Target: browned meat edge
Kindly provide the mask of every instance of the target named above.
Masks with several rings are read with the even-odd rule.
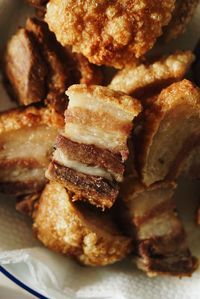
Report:
[[[118,194],[119,190],[118,183],[109,181],[101,177],[88,175],[81,173],[61,165],[53,161],[50,165],[48,169],[47,175],[48,179],[57,181],[63,184],[67,189],[75,194],[74,200],[82,200],[84,199],[97,206],[97,207],[106,208],[104,207],[110,208],[113,204]]]
[[[112,153],[111,151],[104,149],[98,148],[97,146],[93,145],[84,144],[75,142],[61,135],[60,134],[57,138],[56,144],[56,148],[61,149],[62,152],[67,155],[69,159],[81,162],[82,163],[93,166],[98,166],[112,172],[117,174],[122,180],[122,178],[124,171],[124,166],[122,163],[121,155],[120,154]]]

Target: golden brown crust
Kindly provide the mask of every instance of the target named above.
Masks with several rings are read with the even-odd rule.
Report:
[[[55,110],[46,108],[37,108],[33,106],[29,106],[31,107],[14,109],[5,112],[1,112],[0,115],[0,133],[5,133],[14,130],[20,129],[24,127],[29,127],[39,125],[43,125],[52,126],[58,128],[62,128],[64,124],[64,120],[62,115],[58,114]]]
[[[197,7],[198,3],[199,5],[199,0],[176,0],[175,5],[175,10],[174,10],[172,18],[170,22],[167,26],[164,32],[164,40],[169,41],[176,38],[184,32],[189,22],[193,16]]]
[[[173,84],[161,92],[161,94],[150,103],[143,115],[143,128],[138,136],[137,149],[137,161],[139,161],[139,171],[143,181],[148,186],[154,183],[154,182],[164,180],[172,168],[174,163],[189,137],[191,138],[199,132],[200,104],[200,90],[187,80],[185,80]],[[176,141],[176,147],[173,146],[175,139]],[[168,128],[167,135],[166,132],[166,127]]]
[[[132,242],[130,238],[123,236],[113,223],[103,215],[99,215],[89,211],[83,207],[81,208],[72,202],[72,199],[65,189],[57,183],[50,182],[46,187],[42,194],[39,202],[34,212],[33,219],[34,219],[33,230],[37,237],[44,245],[53,250],[71,256],[84,265],[97,266],[101,266],[111,264],[124,258],[132,249]]]
[[[74,94],[80,94],[80,96],[86,94],[88,96],[92,98],[97,98],[101,101],[105,103],[112,103],[112,104],[117,106],[124,110],[126,112],[131,113],[135,116],[138,115],[141,111],[141,104],[135,99],[127,95],[122,92],[115,91],[103,86],[92,85],[88,86],[84,84],[80,84],[78,85],[74,85],[70,87],[69,88],[66,93],[69,97]]]
[[[122,70],[117,73],[112,80],[109,86],[112,89],[121,91],[140,99],[147,98],[159,93],[162,89],[173,83],[182,79],[187,72],[189,68],[194,60],[194,54],[190,51],[177,51],[170,55],[161,57],[160,59],[155,60],[151,62],[146,61],[146,62],[141,64],[128,66]]]
[[[131,2],[127,0],[122,1],[116,0],[111,3],[105,0],[103,1],[96,0],[92,2],[88,0],[86,1],[79,1],[78,5],[72,0],[59,1],[57,0],[51,0],[47,6],[47,12],[45,18],[51,30],[55,33],[57,38],[63,46],[71,45],[74,52],[81,53],[88,58],[90,62],[101,65],[104,64],[121,68],[126,64],[134,59],[134,57],[139,57],[146,53],[153,45],[162,32],[162,27],[170,22],[171,14],[174,8],[174,0],[169,0],[161,1],[155,0],[151,1],[143,0],[136,0]]]

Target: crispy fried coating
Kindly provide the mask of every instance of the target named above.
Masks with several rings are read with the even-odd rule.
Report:
[[[169,41],[176,38],[184,32],[187,26],[194,14],[197,7],[197,6],[200,2],[199,0],[176,0],[175,5],[175,9],[171,20],[164,31],[164,40]]]
[[[73,199],[62,185],[52,182],[46,186],[36,207],[33,216],[34,221],[33,230],[39,240],[47,247],[57,252],[71,256],[83,265],[100,266],[111,264],[122,259],[132,251],[132,242],[131,238],[124,236],[117,227],[108,215],[105,215],[96,211],[89,210],[89,208],[73,203]]]
[[[138,169],[141,177],[144,184],[148,186],[158,181],[164,180],[169,174],[173,174],[173,170],[176,165],[177,158],[181,156],[183,151],[188,147],[192,139],[199,135],[200,129],[200,90],[187,80],[184,80],[171,85],[162,91],[159,96],[154,99],[149,105],[142,116],[142,128],[138,135],[138,140],[134,142],[137,144],[136,155],[136,160],[138,162]]]
[[[130,234],[134,235],[137,241],[138,247],[136,260],[138,268],[144,271],[151,277],[159,274],[177,276],[189,276],[197,269],[197,259],[191,256],[186,240],[186,236],[181,222],[177,214],[175,203],[173,199],[174,189],[176,188],[176,184],[172,183],[162,183],[154,184],[152,187],[146,188],[138,181],[134,181],[131,177],[127,179],[122,188],[121,195],[126,207],[127,224]]]
[[[182,79],[188,70],[195,58],[194,54],[190,51],[178,51],[170,55],[165,56],[151,62],[146,62],[141,64],[128,66],[122,70],[118,71],[110,83],[109,88],[121,91],[140,99],[148,98],[157,94],[164,88],[173,83]]]
[[[93,1],[87,0],[82,0],[77,2],[73,0],[51,0],[47,6],[47,12],[45,18],[51,30],[55,33],[58,40],[64,46],[71,45],[73,52],[81,53],[88,58],[89,61],[95,64],[113,66],[117,68],[122,68],[136,57],[137,58],[145,54],[154,44],[158,36],[162,35],[162,27],[169,23],[174,6],[174,0],[154,0],[150,1],[146,0],[132,0],[134,1],[125,0],[121,1],[117,0],[110,1],[104,0],[97,0]]]
[[[12,194],[16,196],[30,194],[38,192],[42,190],[46,182],[45,175],[45,171],[48,165],[53,150],[53,146],[56,137],[62,128],[63,124],[63,117],[59,115],[54,111],[46,108],[42,108],[28,107],[29,108],[14,109],[0,114],[0,191],[8,194]]]

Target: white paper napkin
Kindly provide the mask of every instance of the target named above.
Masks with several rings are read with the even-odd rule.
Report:
[[[200,299],[200,269],[190,278],[185,278],[181,279],[168,277],[148,278],[141,271],[137,270],[131,260],[127,260],[108,267],[96,268],[81,267],[69,258],[54,253],[41,246],[34,238],[31,231],[31,221],[26,218],[15,211],[13,198],[5,197],[1,196],[0,201],[0,264],[17,278],[34,290],[52,299],[94,298],[99,299],[104,299],[108,298],[119,299]],[[199,199],[200,201],[200,187],[198,183],[183,181],[176,194],[178,208],[185,225],[188,236],[188,241],[192,250],[193,254],[200,258],[200,228],[195,227],[194,220],[194,213]],[[20,22],[23,23],[24,11],[21,0],[17,1],[7,0],[0,0],[0,49],[2,49],[8,36]],[[195,17],[193,21],[190,25],[186,34],[174,43],[167,47],[167,50],[180,48],[189,49],[193,47],[200,36],[200,8],[198,13]],[[11,105],[1,85],[0,87],[0,106],[1,110],[7,109]],[[160,45],[159,50],[166,51],[166,46]]]

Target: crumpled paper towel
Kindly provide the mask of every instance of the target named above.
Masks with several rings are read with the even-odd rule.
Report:
[[[200,299],[200,269],[190,278],[182,278],[182,279],[167,277],[147,278],[144,273],[136,269],[133,263],[129,260],[108,267],[96,268],[81,267],[69,258],[54,253],[41,246],[34,238],[31,231],[31,221],[15,211],[13,198],[1,196],[0,201],[0,264],[8,271],[31,288],[49,298],[54,299],[72,298],[122,299]],[[179,187],[176,195],[178,207],[181,216],[184,222],[188,236],[188,241],[192,250],[193,254],[200,258],[200,228],[195,227],[194,220],[194,214],[200,195],[200,187],[198,183],[184,181]],[[0,0],[0,51],[2,50],[5,41],[11,33],[19,24],[23,22],[25,11],[21,0]],[[193,48],[200,34],[200,8],[198,13],[197,13],[186,34],[177,41],[168,46],[167,50],[182,48],[186,49]],[[0,109],[4,110],[11,106],[11,105],[3,88],[0,84]],[[165,46],[160,45],[159,50],[165,51]]]

